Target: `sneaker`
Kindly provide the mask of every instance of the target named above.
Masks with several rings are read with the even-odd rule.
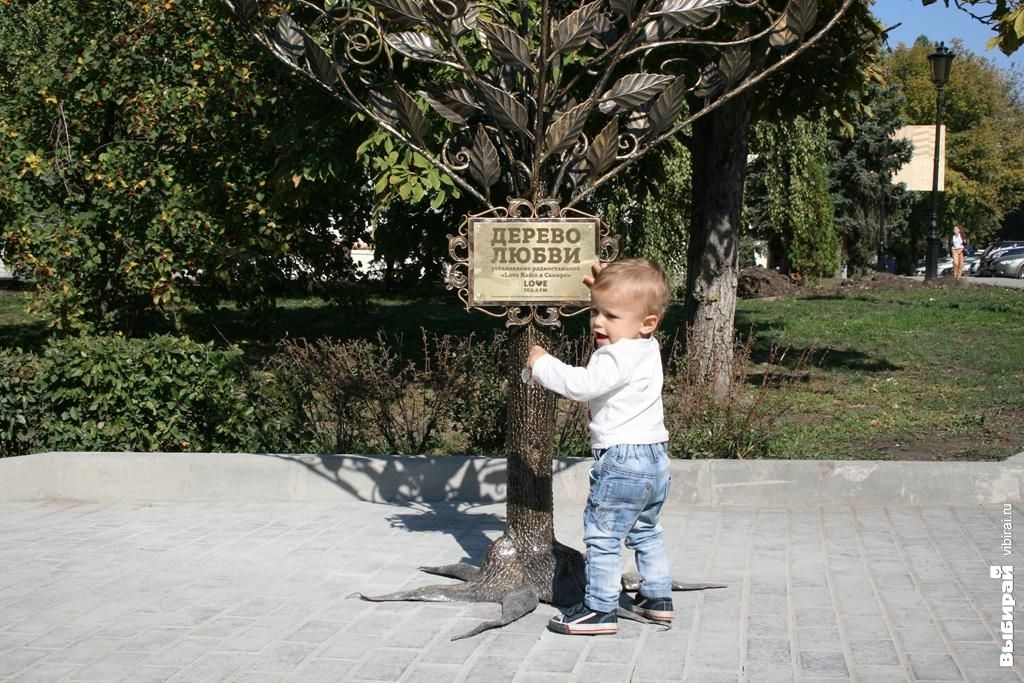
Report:
[[[589,609],[584,603],[579,603],[564,612],[551,618],[548,624],[550,630],[559,633],[571,635],[588,635],[611,634],[618,633],[617,616],[615,612],[602,612]]]
[[[674,610],[673,603],[671,598],[649,598],[637,593],[626,607],[630,611],[638,615],[654,621],[663,622],[672,622],[674,615]]]

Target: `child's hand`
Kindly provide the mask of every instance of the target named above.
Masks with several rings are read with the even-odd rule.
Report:
[[[583,283],[590,289],[593,285],[596,277],[603,269],[607,267],[608,263],[603,263],[599,260],[595,260],[591,267],[592,275],[584,276]]]
[[[538,345],[534,345],[530,351],[527,363],[527,367],[532,368],[539,359],[547,354],[546,350],[542,347]]]

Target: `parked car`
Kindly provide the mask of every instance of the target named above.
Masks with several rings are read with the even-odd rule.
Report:
[[[977,267],[977,275],[982,276],[992,276],[992,263],[1006,252],[1012,249],[1024,248],[1024,241],[1001,241],[989,245],[982,254],[980,261]]]
[[[991,265],[992,274],[996,276],[1024,279],[1024,248],[1010,249],[994,260]]]
[[[948,273],[952,274],[952,266],[953,262],[951,257],[941,257],[937,263],[937,274],[941,276]],[[924,276],[926,272],[927,259],[920,259],[917,264],[914,271],[914,275]]]

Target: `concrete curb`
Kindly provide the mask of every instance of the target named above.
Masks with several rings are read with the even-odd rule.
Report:
[[[0,459],[0,501],[72,500],[97,502],[206,501],[273,502],[351,501],[396,502],[502,503],[506,497],[506,463],[504,458],[399,456],[212,454],[55,452]],[[918,505],[966,505],[1020,503],[1024,492],[1024,458],[1016,457],[1004,462],[948,462],[731,460],[673,461],[672,501],[681,505],[717,507],[794,507]],[[569,458],[553,461],[553,490],[555,502],[582,505],[587,497],[589,460]]]

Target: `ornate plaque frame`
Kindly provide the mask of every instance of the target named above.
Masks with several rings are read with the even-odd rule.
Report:
[[[456,235],[448,235],[451,262],[446,276],[447,288],[455,291],[468,310],[476,310],[490,316],[506,319],[506,327],[531,324],[558,326],[561,318],[578,315],[589,308],[587,301],[541,301],[474,303],[472,261],[474,247],[471,226],[475,219],[513,219],[549,222],[553,225],[563,224],[569,226],[583,222],[595,224],[596,240],[595,249],[597,258],[605,263],[616,259],[619,249],[619,240],[599,217],[571,208],[562,209],[557,200],[549,199],[535,205],[524,199],[511,200],[508,207],[496,207],[477,214],[465,215]]]

